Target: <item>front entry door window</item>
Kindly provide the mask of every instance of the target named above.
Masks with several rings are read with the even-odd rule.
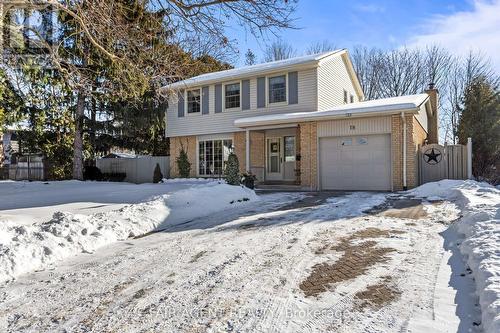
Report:
[[[268,173],[281,173],[281,142],[280,138],[269,138],[268,141]]]
[[[268,181],[279,181],[283,180],[283,137],[270,137],[266,139],[266,172],[265,179]]]
[[[296,140],[295,136],[285,136],[284,139],[284,170],[283,174],[284,180],[291,181],[296,180],[296,162],[295,164],[296,158]]]

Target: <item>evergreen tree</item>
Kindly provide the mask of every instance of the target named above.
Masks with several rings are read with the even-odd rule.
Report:
[[[153,179],[153,183],[158,183],[163,179],[163,175],[161,171],[160,165],[157,163],[155,168],[154,171]]]
[[[459,124],[459,137],[460,143],[465,144],[468,137],[472,137],[473,157],[473,174],[480,179],[485,179],[495,183],[500,183],[500,174],[497,168],[500,163],[500,93],[497,88],[483,76],[479,76],[471,81],[465,92],[464,105]]]
[[[224,172],[226,177],[226,182],[231,185],[239,185],[240,183],[239,168],[239,164],[238,157],[232,152],[231,152],[228,157],[227,165],[226,168]]]
[[[255,65],[256,63],[256,55],[249,49],[248,49],[245,55],[245,65],[249,66],[251,65]]]
[[[188,178],[190,174],[191,167],[191,163],[189,161],[187,154],[184,149],[183,147],[182,147],[178,157],[177,157],[176,161],[179,172],[180,177],[183,178]]]

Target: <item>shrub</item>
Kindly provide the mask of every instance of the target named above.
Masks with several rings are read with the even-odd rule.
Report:
[[[191,167],[191,163],[189,161],[187,154],[184,149],[183,147],[182,147],[178,157],[177,157],[176,161],[179,172],[180,177],[183,178],[188,178],[190,174]]]
[[[103,175],[99,168],[95,166],[85,166],[84,171],[84,175],[83,173],[84,180],[100,181],[103,179]]]
[[[161,171],[160,165],[157,163],[155,168],[154,170],[153,179],[153,183],[158,183],[163,179],[163,175]]]
[[[238,158],[234,153],[230,153],[228,157],[227,165],[225,170],[226,182],[231,185],[239,185],[240,183],[239,170],[239,163]]]
[[[122,173],[118,172],[119,173],[103,173],[103,179],[104,181],[117,182],[122,182],[124,181],[126,177],[126,173]]]

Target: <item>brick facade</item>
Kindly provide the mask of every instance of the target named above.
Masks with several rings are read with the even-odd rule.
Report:
[[[265,160],[265,131],[250,131],[250,166],[251,170],[260,170],[263,175],[265,166],[266,165]],[[263,179],[258,179],[258,181],[263,181]]]
[[[297,183],[301,185],[304,190],[318,190],[318,153],[317,122],[299,123],[296,134],[296,154],[301,157],[296,161],[297,177]],[[418,186],[418,152],[419,146],[424,144],[427,134],[412,113],[405,115],[407,135],[407,187],[412,188]],[[393,191],[403,190],[403,142],[402,119],[400,115],[392,115],[391,120],[391,139],[392,173]],[[175,161],[179,154],[182,144],[192,165],[190,176],[195,178],[197,174],[196,165],[196,135],[187,137],[177,137],[171,138],[170,146],[171,152],[171,177],[178,177],[178,171]],[[265,167],[265,131],[250,131],[250,167],[253,172],[260,170],[263,174]],[[234,152],[238,156],[240,167],[240,172],[246,172],[246,132],[234,132],[233,137]],[[258,176],[258,181],[262,181],[262,176]]]
[[[197,169],[196,152],[197,146],[196,148],[197,141],[196,136],[185,136],[183,137],[174,137],[170,138],[170,176],[173,178],[179,177],[179,172],[177,166],[176,160],[179,156],[181,150],[183,147],[188,156],[188,159],[191,164],[190,177],[197,177]]]
[[[317,146],[318,142],[317,135],[317,122],[308,122],[299,124],[300,130],[300,150],[301,154],[300,171],[301,186],[306,190],[318,190],[317,173],[318,168],[317,163]]]
[[[429,96],[430,101],[433,115],[428,119],[428,143],[438,143],[439,139],[438,130],[438,122],[439,94],[437,89],[429,89],[425,91]]]
[[[265,131],[250,131],[250,170],[258,169],[265,169]],[[234,153],[238,156],[240,167],[240,172],[250,171],[246,169],[246,132],[234,132],[233,135]]]
[[[246,152],[245,154],[246,146],[246,132],[237,132],[233,133],[233,140],[234,152],[238,158],[239,164],[239,169],[240,173],[245,172],[246,166]]]
[[[427,135],[421,126],[413,115],[411,114],[405,115],[406,125],[406,139],[406,154],[407,164],[406,162],[407,187],[412,188],[418,186],[418,151],[419,145],[423,144],[427,137]],[[391,138],[392,160],[392,170],[393,190],[396,191],[403,190],[403,127],[401,115],[393,115],[391,121],[391,129],[392,133]]]

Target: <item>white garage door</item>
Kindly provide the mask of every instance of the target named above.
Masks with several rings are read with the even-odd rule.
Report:
[[[320,138],[320,179],[323,190],[391,190],[391,160],[390,137],[389,133],[379,135],[366,135],[343,137],[332,137]]]

